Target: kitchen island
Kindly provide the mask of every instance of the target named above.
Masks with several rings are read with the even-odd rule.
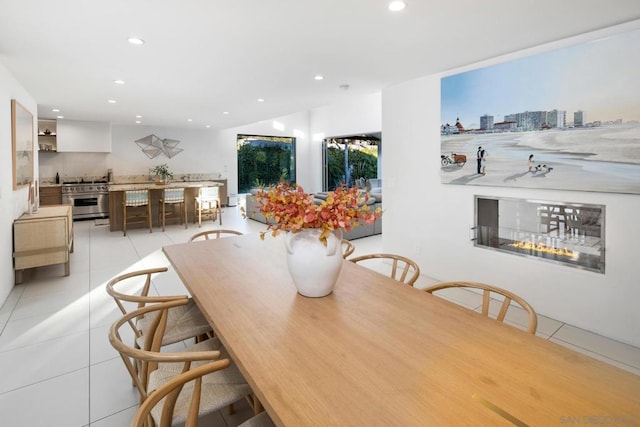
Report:
[[[171,182],[167,184],[161,184],[157,182],[131,183],[118,183],[109,185],[109,221],[110,231],[122,231],[122,203],[125,191],[132,190],[150,190],[150,198],[152,213],[152,226],[161,226],[158,222],[159,202],[163,190],[167,188],[185,188],[185,201],[187,209],[187,218],[192,221],[194,213],[194,201],[198,194],[201,187],[219,186],[221,204],[226,206],[227,196],[227,179],[219,179],[221,180],[198,181],[181,181]],[[132,224],[128,223],[127,228],[136,227]],[[138,225],[138,227],[144,227],[144,225]]]

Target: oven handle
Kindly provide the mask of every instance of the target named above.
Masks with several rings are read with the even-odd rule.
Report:
[[[73,193],[63,194],[63,196],[67,196],[73,198],[91,197],[95,197],[103,195],[107,195],[110,193],[106,192],[92,192],[88,193]]]

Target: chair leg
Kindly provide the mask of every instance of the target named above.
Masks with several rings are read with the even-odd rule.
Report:
[[[163,233],[165,230],[165,204],[163,199],[161,202],[161,221]]]
[[[125,236],[127,235],[126,230],[126,217],[127,219],[126,212],[126,205],[123,203],[122,211],[123,215],[123,236]]]
[[[149,231],[149,233],[152,233],[152,219],[151,202],[152,201],[148,200],[147,207],[147,216]]]
[[[260,401],[255,394],[256,393],[251,393],[245,397],[247,401],[253,409],[254,415],[258,415],[260,413],[264,411],[264,408]]]
[[[188,227],[187,209],[186,204],[186,200],[183,200],[182,205],[183,209],[183,213],[185,229],[189,228]]]
[[[194,204],[193,217],[193,224],[197,223],[196,222],[197,204],[197,200],[194,199]]]
[[[217,213],[219,220],[219,225],[222,225],[222,217],[221,206],[220,202],[217,202]]]

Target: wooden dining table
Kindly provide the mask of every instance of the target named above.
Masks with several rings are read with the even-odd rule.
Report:
[[[274,422],[280,426],[472,426],[524,425],[539,426],[601,424],[610,425],[640,425],[640,377],[457,305],[438,297],[400,283],[367,268],[345,260],[333,293],[323,298],[307,298],[298,294],[289,274],[282,237],[261,239],[257,234],[166,246],[163,251]]]

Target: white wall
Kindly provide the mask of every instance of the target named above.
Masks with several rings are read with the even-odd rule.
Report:
[[[219,148],[215,140],[216,132],[206,129],[196,130],[173,128],[161,128],[113,125],[112,130],[112,152],[109,157],[109,167],[114,169],[114,174],[133,175],[140,173],[147,173],[148,169],[162,163],[167,163],[171,171],[175,173],[174,179],[179,179],[178,174],[187,173],[223,173],[224,162],[219,153]],[[176,147],[185,150],[170,159],[162,154],[153,159],[149,159],[134,141],[142,138],[153,133],[161,139],[169,138],[181,141]]]
[[[640,265],[637,254],[637,244],[640,240],[640,228],[637,224],[640,207],[640,196],[605,193],[535,190],[518,188],[445,185],[440,183],[440,75],[433,75],[388,88],[382,92],[382,130],[384,138],[383,188],[385,192],[383,245],[385,251],[402,253],[416,260],[424,274],[440,280],[471,280],[489,283],[511,290],[525,298],[539,313],[636,346],[640,346],[640,311],[636,308],[640,297]],[[475,194],[484,195],[599,204],[606,204],[606,275],[474,247],[469,232],[474,219],[474,198]],[[553,46],[568,45],[606,35],[606,31],[591,34],[518,53],[509,57],[521,56]],[[505,59],[505,57],[464,68],[472,68]]]
[[[62,181],[66,177],[101,176],[106,174],[108,168],[112,168],[117,179],[118,175],[142,175],[147,174],[149,169],[161,163],[167,163],[172,171],[176,174],[175,178],[179,180],[180,174],[191,173],[223,173],[226,160],[220,154],[221,149],[216,142],[216,132],[209,130],[195,130],[176,128],[153,127],[129,125],[112,125],[111,130],[111,153],[40,153],[40,176],[44,178],[51,178],[58,172]],[[149,159],[134,141],[153,133],[160,138],[166,138],[179,140],[178,148],[185,150],[170,159],[162,154],[153,159]]]
[[[11,125],[11,99],[15,99],[34,115],[34,139],[37,126],[37,104],[33,98],[8,71],[4,66],[0,64],[0,145],[1,149],[0,162],[0,241],[2,245],[0,249],[0,305],[4,302],[14,285],[14,275],[12,254],[13,250],[13,221],[28,210],[28,193],[26,187],[13,192],[13,183]],[[37,177],[37,156],[35,160],[36,175]]]
[[[218,142],[217,147],[221,150],[220,155],[228,159],[229,171],[228,183],[230,192],[237,192],[237,169],[236,142],[238,134],[282,136],[296,136],[296,156],[297,174],[296,181],[308,192],[317,192],[322,190],[322,140],[313,140],[313,134],[322,134],[327,137],[349,135],[374,132],[379,132],[381,128],[381,96],[379,92],[371,95],[352,98],[342,103],[326,107],[317,108],[309,111],[293,114],[221,131],[216,138]],[[284,125],[284,130],[276,130],[273,126],[274,120]]]
[[[339,104],[318,108],[311,110],[309,127],[311,136],[318,134],[328,137],[344,136],[380,132],[382,120],[381,99],[381,92],[354,98]],[[314,192],[322,191],[322,140],[311,141],[309,162],[313,170],[309,189]],[[383,133],[382,138],[384,148],[386,145],[386,139]]]
[[[237,193],[237,135],[239,134],[294,137],[297,133],[296,140],[296,181],[306,189],[312,175],[309,160],[310,140],[308,127],[309,117],[308,111],[293,114],[224,130],[219,133],[216,138],[220,147],[222,147],[221,155],[228,161],[228,187],[230,193]],[[284,130],[278,130],[273,127],[274,120],[284,126]]]

